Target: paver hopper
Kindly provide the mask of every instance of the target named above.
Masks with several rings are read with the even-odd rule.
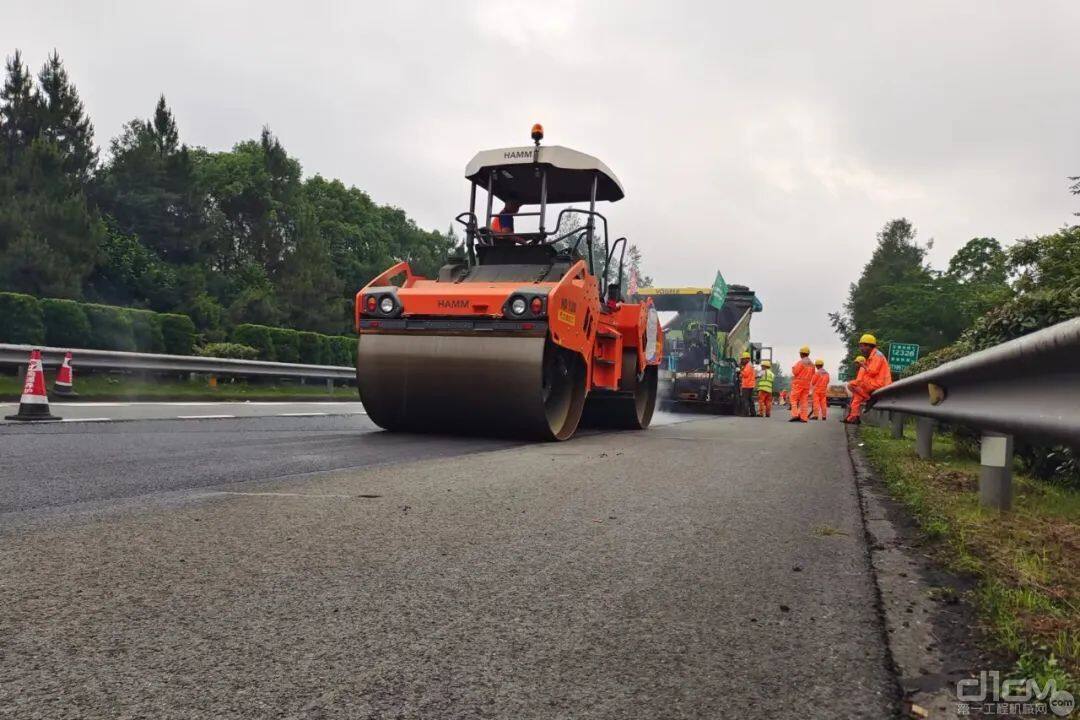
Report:
[[[596,158],[564,147],[540,145],[544,130],[537,124],[532,131],[533,145],[481,151],[467,164],[465,175],[470,183],[469,210],[455,218],[465,228],[465,239],[432,280],[414,274],[407,262],[398,263],[371,281],[356,295],[359,394],[371,420],[387,430],[513,435],[553,440],[570,439],[582,420],[605,426],[642,429],[649,425],[655,404],[663,340],[659,320],[651,302],[627,303],[620,296],[626,238],[609,243],[606,218],[595,209],[598,201],[615,202],[624,196],[623,188],[609,168]],[[561,208],[553,231],[548,229],[549,205],[585,203],[589,209]],[[514,221],[536,217],[535,231],[513,230]],[[584,222],[562,234],[557,230],[574,214]],[[477,193],[484,193],[486,208],[477,215]],[[502,211],[495,213],[494,200],[505,203]]]

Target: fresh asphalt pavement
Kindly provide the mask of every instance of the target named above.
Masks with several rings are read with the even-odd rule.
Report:
[[[587,433],[561,445],[376,433],[364,416],[52,425],[29,429],[0,428],[0,502],[0,717],[315,718],[883,718],[895,715],[896,699],[844,432],[838,423],[788,424],[781,419],[695,418],[634,433]]]

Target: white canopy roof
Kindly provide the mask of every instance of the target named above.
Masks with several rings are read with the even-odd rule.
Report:
[[[538,204],[540,200],[539,174],[530,171],[530,167],[543,166],[547,169],[548,203],[588,202],[590,195],[593,174],[598,174],[597,200],[616,201],[624,197],[623,188],[613,172],[597,158],[563,146],[520,146],[480,151],[466,166],[465,177],[483,188],[487,187],[489,173],[494,170],[493,194],[503,201],[512,200],[527,204]],[[539,154],[533,161],[537,149]]]

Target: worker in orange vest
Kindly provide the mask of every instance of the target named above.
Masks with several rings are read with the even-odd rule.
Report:
[[[855,380],[848,384],[852,394],[850,410],[843,422],[856,424],[860,423],[860,416],[863,407],[874,391],[891,384],[892,380],[890,365],[882,352],[877,349],[877,340],[872,334],[863,334],[859,342],[859,350],[866,359],[862,369]]]
[[[810,350],[809,346],[804,346],[799,350],[800,358],[792,367],[792,374],[790,398],[791,408],[791,417],[788,422],[808,422],[809,413],[808,408],[811,381],[815,371],[813,363],[809,358]]]
[[[756,385],[756,373],[753,365],[751,361],[751,356],[749,352],[742,352],[740,359],[740,407],[742,416],[752,417],[756,416],[754,404],[754,393]]]
[[[814,362],[815,368],[815,372],[811,381],[811,390],[813,409],[813,418],[819,420],[826,421],[827,407],[827,392],[830,379],[830,375],[824,368],[824,360],[818,359]]]
[[[787,390],[780,390],[778,395],[779,403],[782,406],[786,405],[787,401]]]
[[[520,211],[521,203],[514,201],[506,201],[501,212],[492,218],[490,229],[493,235],[513,235],[515,231],[514,226],[514,217]]]

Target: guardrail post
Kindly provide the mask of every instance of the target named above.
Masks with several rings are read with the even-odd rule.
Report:
[[[904,421],[904,417],[902,413],[894,411],[889,412],[891,435],[892,439],[900,439],[903,437]]]
[[[326,381],[327,392],[332,395],[334,391],[334,382],[332,378],[327,378]]]
[[[916,421],[916,451],[919,458],[926,459],[930,459],[932,455],[932,446],[934,426],[934,422],[932,418],[919,417]]]
[[[1005,511],[1011,510],[1012,498],[1012,465],[1014,445],[1012,436],[993,433],[983,433],[981,440],[981,462],[979,487],[980,495],[980,505]]]

